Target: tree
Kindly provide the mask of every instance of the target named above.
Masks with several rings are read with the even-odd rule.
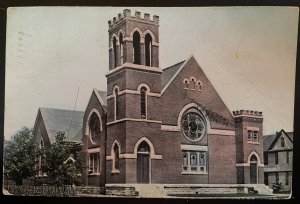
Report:
[[[55,142],[50,147],[45,149],[44,152],[43,158],[45,161],[45,165],[42,167],[44,172],[46,172],[48,181],[49,184],[64,185],[71,185],[75,183],[77,176],[77,174],[81,172],[81,168],[78,168],[80,160],[75,160],[73,155],[74,155],[73,147],[72,143],[66,141],[66,137],[64,132],[59,131],[56,136]]]
[[[8,176],[9,177],[15,180],[17,185],[22,185],[22,179],[30,177],[36,175],[36,167],[38,155],[38,150],[36,142],[33,137],[33,130],[26,127],[24,127],[17,132],[7,144],[4,150],[4,169]]]

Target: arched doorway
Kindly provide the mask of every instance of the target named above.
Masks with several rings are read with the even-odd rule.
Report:
[[[250,158],[250,183],[252,184],[256,184],[257,182],[258,168],[257,161],[258,161],[256,156],[254,155],[253,154]]]
[[[137,183],[149,183],[150,181],[150,148],[146,141],[142,141],[138,147],[137,156]]]

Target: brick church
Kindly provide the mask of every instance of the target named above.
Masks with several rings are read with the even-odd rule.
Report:
[[[172,66],[162,69],[159,65],[159,17],[154,15],[152,19],[148,13],[143,16],[137,11],[133,17],[130,10],[126,9],[121,13],[108,22],[109,44],[109,69],[106,75],[107,79],[107,93],[94,88],[84,114],[82,132],[83,150],[86,155],[86,166],[82,173],[85,185],[94,186],[103,186],[107,184],[130,184],[141,183],[164,184],[264,184],[264,178],[263,163],[262,112],[243,110],[231,112],[226,106],[203,71],[200,65],[193,56]]]

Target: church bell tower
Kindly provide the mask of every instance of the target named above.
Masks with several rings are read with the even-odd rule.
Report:
[[[136,11],[134,17],[129,9],[125,9],[122,13],[108,21],[109,45],[109,70],[106,75],[107,79],[107,149],[106,153],[107,157],[107,183],[115,183],[113,182],[121,183],[127,182],[134,183],[147,183],[151,182],[151,172],[148,168],[152,158],[149,155],[149,163],[141,164],[133,158],[138,157],[135,149],[139,149],[139,142],[150,148],[142,148],[153,152],[151,138],[155,136],[153,132],[157,134],[161,131],[161,122],[159,116],[161,85],[161,77],[162,71],[159,67],[159,17],[155,15],[150,20],[150,15],[146,13],[141,18],[141,13]],[[137,172],[136,167],[140,165],[147,165],[148,172]],[[143,142],[143,138],[146,138],[148,142]],[[118,152],[119,156],[114,153],[115,149]]]

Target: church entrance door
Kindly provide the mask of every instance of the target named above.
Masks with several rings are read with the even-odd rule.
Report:
[[[257,173],[258,175],[257,169],[258,165],[257,167],[257,160],[256,156],[252,155],[250,159],[250,183],[252,184],[256,184],[257,182]]]
[[[137,157],[137,183],[149,183],[150,181],[150,150],[149,146],[146,142],[142,142],[139,146],[138,148]]]

